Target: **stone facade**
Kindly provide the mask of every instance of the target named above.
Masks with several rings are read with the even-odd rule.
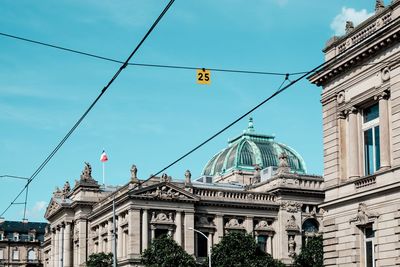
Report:
[[[267,179],[261,179],[258,167],[246,170],[252,178],[247,180],[252,182],[243,184],[231,177],[236,177],[236,170],[214,178],[220,182],[204,182],[192,181],[190,170],[186,171],[183,180],[175,180],[166,174],[146,180],[139,179],[136,166],[132,165],[130,182],[121,187],[100,186],[92,177],[90,165],[87,163],[80,178],[71,191],[69,184],[64,185],[64,189],[56,189],[48,207],[45,216],[50,223],[50,232],[46,235],[45,258],[45,266],[66,266],[84,266],[89,255],[93,253],[113,251],[113,244],[116,244],[118,266],[140,266],[140,255],[149,245],[154,238],[163,234],[168,234],[190,254],[200,260],[207,256],[207,247],[218,243],[228,231],[245,231],[253,235],[262,249],[286,263],[291,263],[294,255],[300,251],[301,244],[310,236],[319,234],[319,226],[322,222],[323,210],[318,207],[324,197],[324,185],[322,177],[296,173],[290,170],[287,156],[281,155],[277,171]],[[208,236],[208,240],[197,234],[191,228],[198,230]],[[115,203],[115,232],[114,234],[113,203]],[[248,134],[242,138],[249,138]]]
[[[45,223],[27,222],[5,221],[0,223],[0,266],[20,266],[36,267],[43,266],[43,264],[41,245],[43,242],[47,224]]]
[[[331,38],[324,49],[326,64],[323,69],[309,77],[310,82],[322,87],[324,163],[325,201],[320,207],[325,210],[323,227],[324,249],[324,266],[391,266],[400,265],[400,211],[400,83],[400,1],[394,1],[386,8],[381,1],[376,1],[376,14],[357,26],[349,28],[344,36]]]

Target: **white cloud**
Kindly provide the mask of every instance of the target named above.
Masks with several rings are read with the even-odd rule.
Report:
[[[27,208],[26,213],[26,218],[28,218],[30,220],[38,220],[43,219],[44,213],[46,209],[47,205],[47,202],[45,201],[37,201],[31,209]],[[23,214],[23,210],[21,210],[21,215]]]
[[[39,212],[44,211],[47,206],[47,202],[45,201],[38,201],[38,203],[37,201],[32,209],[33,212]]]
[[[331,29],[336,33],[334,34],[339,36],[344,34],[345,32],[345,27],[346,21],[351,21],[353,22],[355,26],[359,24],[374,14],[372,13],[368,13],[366,9],[363,9],[358,11],[353,8],[348,8],[344,6],[345,7],[342,7],[341,13],[336,16],[333,20],[330,25]]]

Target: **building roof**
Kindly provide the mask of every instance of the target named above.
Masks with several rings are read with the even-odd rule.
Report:
[[[211,176],[222,175],[233,170],[246,170],[253,171],[256,165],[258,165],[262,169],[273,166],[277,167],[279,163],[279,155],[285,153],[288,157],[288,161],[291,171],[303,174],[306,173],[306,166],[304,161],[300,155],[293,149],[281,143],[279,143],[274,140],[274,136],[255,133],[252,117],[250,118],[248,127],[242,134],[228,142],[228,147],[218,153],[208,162],[203,170],[202,175]]]
[[[29,222],[25,223],[20,221],[5,221],[1,223],[0,224],[0,231],[4,232],[4,237],[7,239],[13,239],[13,233],[18,233],[20,236],[20,241],[28,241],[28,234],[32,232],[34,232],[36,236],[36,240],[43,241],[43,237],[45,233],[45,229],[48,224],[47,223],[33,222]]]

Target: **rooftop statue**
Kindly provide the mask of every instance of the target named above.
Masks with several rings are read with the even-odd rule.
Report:
[[[190,170],[186,170],[185,175],[185,185],[190,185],[191,183],[191,174]]]
[[[384,3],[384,1],[382,0],[376,0],[375,9],[376,12],[378,12],[384,9],[385,8]]]
[[[354,25],[352,21],[346,21],[345,31],[347,35],[349,33],[353,30],[354,30]]]
[[[131,171],[130,169],[131,175],[131,181],[134,182],[138,182],[137,173],[137,169],[136,165],[133,164],[131,167]]]
[[[85,165],[84,170],[83,170],[80,178],[82,179],[80,180],[89,180],[93,179],[91,175],[92,169],[90,164],[86,162],[85,161]]]

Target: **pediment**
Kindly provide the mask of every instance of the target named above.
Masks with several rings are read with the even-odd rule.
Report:
[[[61,207],[61,206],[53,197],[47,207],[44,217],[47,219],[58,211]]]
[[[167,182],[164,182],[153,185],[137,190],[131,191],[130,195],[134,197],[138,197],[151,199],[170,200],[195,201],[199,201],[199,197],[171,183]]]

